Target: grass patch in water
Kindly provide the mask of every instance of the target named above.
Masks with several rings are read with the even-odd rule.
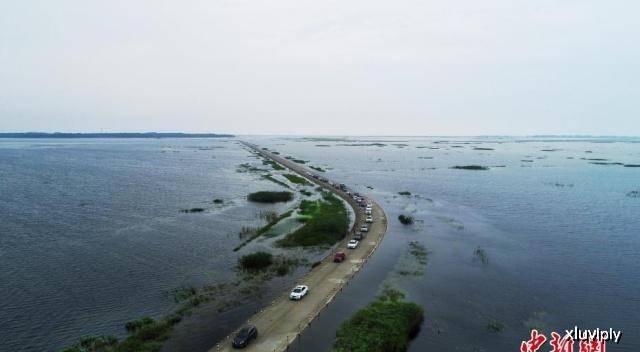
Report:
[[[314,166],[309,166],[310,168],[320,172],[325,172],[325,170],[320,167]]]
[[[262,161],[264,165],[270,165],[273,169],[278,171],[285,170],[285,167],[284,167],[272,160],[266,159]]]
[[[402,214],[398,216],[398,220],[404,225],[410,225],[414,223],[414,220],[412,216]]]
[[[285,191],[258,191],[260,192],[255,192],[248,195],[247,198],[249,201],[263,203],[268,203],[287,202],[293,199],[293,193]]]
[[[196,213],[203,212],[206,210],[203,208],[196,207],[196,208],[185,209],[181,210],[181,212],[186,213]]]
[[[283,176],[289,180],[291,182],[295,184],[303,185],[308,186],[312,185],[308,180],[300,176],[292,174],[284,174]]]
[[[303,226],[292,233],[277,241],[276,244],[282,247],[296,247],[300,246],[305,247],[323,245],[332,245],[342,239],[346,236],[349,219],[348,214],[343,202],[332,194],[324,191],[322,200],[313,201],[303,200],[300,205],[301,209],[300,214],[308,217]]]
[[[408,191],[402,191],[397,193],[400,195],[407,196],[411,196],[412,193]]]
[[[234,252],[239,250],[247,244],[260,236],[266,234],[274,226],[280,221],[290,216],[293,212],[293,209],[280,215],[276,218],[271,220],[268,224],[256,231],[253,235],[233,249]]]
[[[453,168],[451,169],[468,170],[489,170],[489,167],[478,165],[457,165],[450,168]]]
[[[260,251],[254,253],[248,254],[243,256],[238,259],[238,263],[241,268],[245,270],[254,270],[252,271],[267,269],[273,262],[273,254],[266,252]]]
[[[217,198],[213,200],[213,203],[216,204],[223,204],[224,202],[224,200],[219,198]]]
[[[423,308],[412,302],[404,302],[404,293],[392,288],[386,287],[382,295],[367,306],[359,310],[340,326],[336,334],[336,338],[331,352],[401,352],[406,351],[410,342],[419,332],[424,316]]]
[[[274,178],[271,174],[267,174],[262,176],[263,178],[268,180],[279,185],[284,187],[290,189],[289,185],[288,185],[285,183]]]

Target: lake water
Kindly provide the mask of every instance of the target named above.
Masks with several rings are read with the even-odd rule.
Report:
[[[632,191],[640,191],[640,168],[595,163],[640,164],[640,139],[463,138],[313,138],[246,137],[250,141],[327,169],[326,176],[374,197],[386,211],[391,224],[383,242],[368,264],[293,347],[299,351],[328,351],[337,326],[354,311],[370,302],[384,284],[393,284],[425,308],[425,324],[409,351],[516,351],[533,326],[558,331],[574,327],[623,330],[621,345],[608,345],[608,351],[640,351],[640,237],[640,198],[633,197]],[[265,210],[283,211],[292,205],[257,206],[244,201],[247,192],[281,188],[253,172],[236,172],[239,163],[261,164],[232,139],[165,139],[157,140],[0,140],[0,297],[0,351],[54,351],[85,335],[106,334],[124,335],[123,322],[146,315],[161,317],[177,307],[169,292],[182,285],[203,285],[232,279],[238,254],[231,251],[241,240],[236,236],[243,226],[258,226],[264,223],[256,214]],[[165,351],[204,351],[305,271],[303,267],[290,276],[273,280],[261,297],[222,313],[205,306],[178,326]],[[429,250],[427,265],[419,275],[400,275],[407,267],[414,267],[407,245],[414,240]],[[396,221],[398,214],[410,214],[418,221],[408,228]],[[486,325],[494,319],[506,325],[502,333],[487,332]],[[456,170],[452,165],[489,165],[486,171]],[[203,207],[204,213],[183,214],[180,209]],[[479,249],[486,255],[484,264],[474,252]],[[226,200],[221,206],[212,203],[214,197]],[[315,258],[322,252],[303,254]],[[397,194],[409,190],[411,197]]]

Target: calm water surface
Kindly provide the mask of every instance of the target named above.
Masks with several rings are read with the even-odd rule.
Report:
[[[295,347],[298,351],[328,351],[338,324],[356,310],[370,302],[383,284],[393,284],[426,309],[426,321],[409,351],[514,351],[533,325],[548,331],[574,327],[622,329],[624,334],[621,345],[608,347],[609,351],[640,351],[640,238],[640,199],[627,196],[628,191],[640,190],[640,168],[592,164],[596,162],[640,163],[640,142],[636,139],[405,138],[359,138],[324,140],[299,138],[247,137],[252,141],[327,169],[326,175],[378,199],[390,219],[389,230],[380,248],[358,276],[310,328]],[[254,174],[235,172],[239,163],[256,161],[233,140],[0,140],[0,297],[0,351],[53,351],[84,335],[112,333],[123,337],[123,322],[146,315],[158,317],[176,308],[169,291],[181,285],[201,285],[230,279],[238,255],[230,250],[239,243],[237,234],[241,227],[263,224],[255,215],[263,209],[285,210],[289,205],[263,207],[249,204],[243,199],[249,191],[280,188]],[[165,351],[205,351],[298,276],[303,268],[292,276],[272,281],[265,296],[224,313],[205,307],[179,325]],[[417,241],[429,249],[428,262],[422,275],[399,275],[411,262],[407,243]],[[501,334],[487,332],[486,324],[495,319],[507,325]],[[412,215],[419,221],[409,228],[395,221],[400,213]],[[453,170],[451,165],[489,165],[489,171]],[[204,214],[182,214],[181,208],[204,207]],[[473,253],[480,246],[489,260],[484,265]],[[222,206],[211,203],[214,197],[226,200]],[[410,191],[412,196],[397,195],[401,191]]]

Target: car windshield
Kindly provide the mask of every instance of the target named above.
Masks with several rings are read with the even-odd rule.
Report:
[[[299,293],[302,292],[302,289],[300,288],[296,288],[292,291],[295,293]]]

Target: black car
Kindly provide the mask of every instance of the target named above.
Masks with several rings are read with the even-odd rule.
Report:
[[[249,344],[252,339],[256,339],[258,334],[257,327],[250,325],[244,327],[240,329],[234,338],[232,344],[233,347],[238,348],[244,348]]]

